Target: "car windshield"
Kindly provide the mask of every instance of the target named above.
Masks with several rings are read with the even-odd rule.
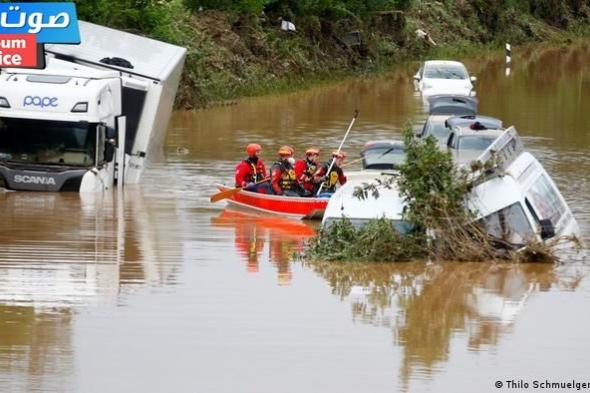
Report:
[[[462,65],[452,64],[439,64],[435,65],[426,65],[424,72],[424,77],[431,79],[468,79],[468,75],[465,69]]]
[[[521,204],[518,202],[489,215],[480,220],[489,235],[497,239],[503,240],[515,245],[523,245],[535,238],[535,234],[525,214]]]
[[[96,134],[96,124],[81,122],[42,121],[26,119],[6,118],[0,118],[0,161],[19,163],[50,165],[93,166],[95,158]]]
[[[461,150],[480,150],[482,151],[488,148],[493,142],[496,138],[489,136],[469,135],[467,136],[463,136],[459,138],[458,149]]]
[[[395,169],[405,161],[405,152],[403,146],[399,145],[400,146],[387,146],[371,148],[363,151],[361,154],[363,157],[363,169]]]
[[[444,123],[440,123],[436,122],[437,123],[430,123],[426,131],[425,136],[432,135],[437,139],[438,143],[444,145],[448,139],[450,133],[450,129],[446,127]]]

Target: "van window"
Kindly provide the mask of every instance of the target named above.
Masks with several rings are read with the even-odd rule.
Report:
[[[480,220],[484,225],[488,234],[495,238],[501,239],[515,245],[523,245],[535,238],[535,233],[528,220],[525,214],[521,204],[517,202],[507,207],[489,215]]]
[[[557,225],[566,210],[565,206],[562,202],[557,191],[544,173],[535,181],[527,193],[528,198],[535,210],[539,219],[550,219],[553,225]]]

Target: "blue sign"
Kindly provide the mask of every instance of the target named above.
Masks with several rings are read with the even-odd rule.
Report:
[[[76,44],[80,44],[80,36],[75,3],[0,3],[0,34],[35,34],[37,43],[53,43]]]

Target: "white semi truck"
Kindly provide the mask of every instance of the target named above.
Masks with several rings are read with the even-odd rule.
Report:
[[[186,49],[147,38],[80,21],[81,45],[45,45],[46,69],[3,69],[0,75],[0,187],[13,190],[99,192],[117,185],[138,183],[149,159],[163,144],[186,54]]]

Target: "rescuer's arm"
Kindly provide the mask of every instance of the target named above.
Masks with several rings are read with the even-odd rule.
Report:
[[[282,195],[283,193],[279,183],[281,175],[281,172],[279,168],[276,168],[271,170],[271,181],[273,192],[277,195]]]

